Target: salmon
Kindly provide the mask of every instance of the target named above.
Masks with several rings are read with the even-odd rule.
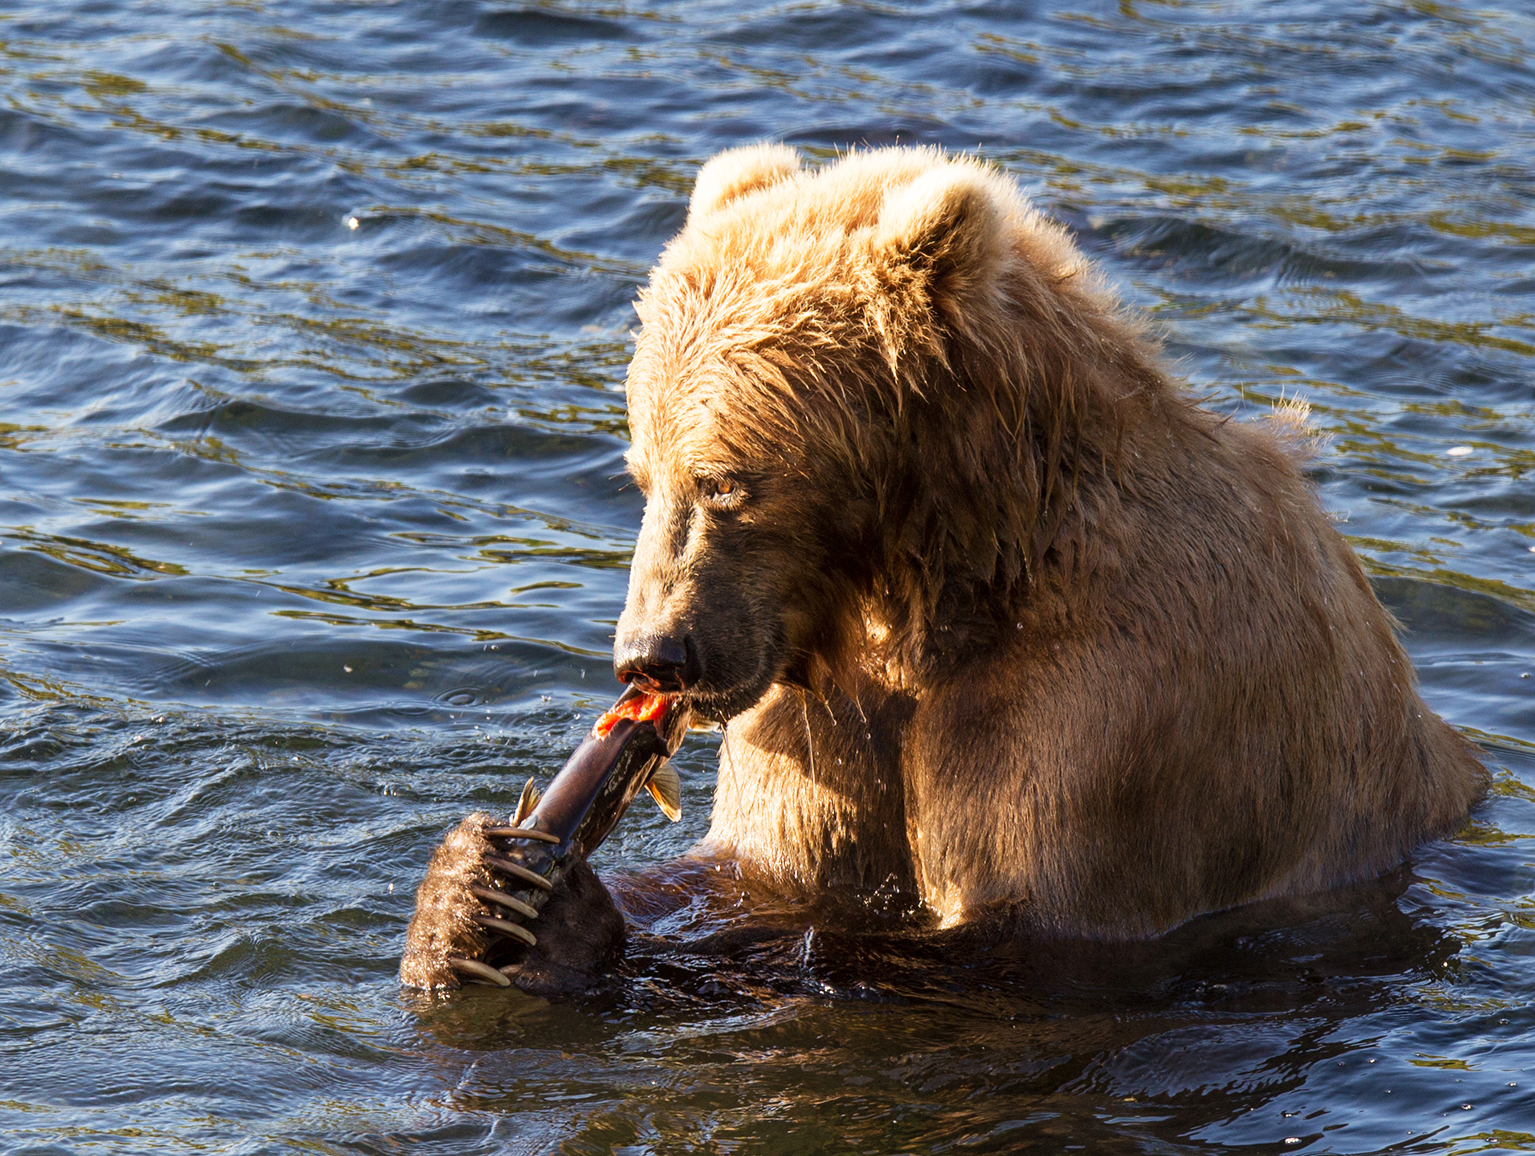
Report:
[[[691,712],[675,698],[631,687],[603,714],[541,795],[529,778],[510,823],[482,828],[497,854],[485,856],[485,862],[508,881],[505,890],[476,889],[481,898],[495,897],[497,915],[476,917],[481,926],[532,946],[537,938],[524,924],[535,919],[552,891],[577,859],[584,860],[603,843],[641,790],[647,788],[670,819],[680,818],[680,780],[669,762],[688,730]],[[449,961],[462,971],[494,970],[459,959]]]

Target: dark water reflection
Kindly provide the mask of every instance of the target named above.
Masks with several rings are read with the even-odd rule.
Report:
[[[1191,1151],[1456,1152],[1535,1150],[1535,864],[1535,393],[1534,22],[1515,5],[1124,0],[1121,4],[367,4],[321,0],[203,6],[100,0],[0,8],[0,1011],[0,1150],[23,1152]],[[641,502],[622,481],[622,383],[635,286],[682,216],[695,166],[715,150],[770,135],[823,159],[856,144],[911,140],[979,150],[1016,174],[1158,323],[1195,386],[1233,414],[1302,395],[1333,440],[1315,476],[1405,630],[1430,702],[1484,745],[1498,782],[1470,829],[1377,884],[1302,904],[1205,919],[1154,945],[935,956],[920,944],[846,934],[847,912],[782,909],[765,936],[660,918],[607,991],[579,1006],[474,991],[444,1003],[398,991],[393,976],[412,888],[441,831],[470,807],[508,809],[526,774],[547,775],[612,692],[607,654]],[[602,853],[603,871],[634,869],[681,852],[706,824],[716,748],[703,736],[684,750],[685,821],[637,812]]]

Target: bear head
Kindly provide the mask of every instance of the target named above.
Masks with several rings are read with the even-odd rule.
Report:
[[[642,323],[627,380],[631,474],[647,499],[614,652],[619,677],[688,696],[698,711],[723,721],[755,704],[775,682],[815,689],[873,653],[895,676],[930,649],[944,618],[974,617],[977,604],[1002,617],[1049,532],[1047,511],[1071,440],[1061,429],[1079,404],[1050,396],[1049,382],[1091,378],[1068,363],[1101,335],[1080,320],[1109,308],[1085,282],[1083,261],[1062,230],[1037,216],[1010,179],[980,162],[930,149],[885,149],[852,154],[811,171],[788,146],[762,145],[717,155],[698,174],[685,227],[666,249],[636,305]]]

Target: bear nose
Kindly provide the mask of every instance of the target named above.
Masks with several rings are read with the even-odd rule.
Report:
[[[697,662],[690,638],[669,634],[639,634],[619,641],[615,648],[614,670],[618,678],[625,683],[634,682],[652,693],[678,693],[697,681]]]

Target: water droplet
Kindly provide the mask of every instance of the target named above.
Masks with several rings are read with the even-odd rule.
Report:
[[[1472,447],[1468,446],[1457,446],[1446,450],[1447,456],[1458,457],[1468,456],[1474,452]]]

